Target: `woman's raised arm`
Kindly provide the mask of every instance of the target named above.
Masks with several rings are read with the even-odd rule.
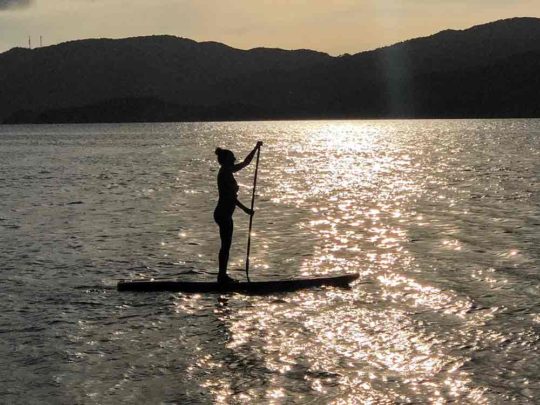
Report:
[[[234,165],[233,168],[233,172],[236,172],[244,168],[250,164],[257,150],[263,145],[263,141],[258,141],[256,145],[252,151],[246,157],[243,162]]]

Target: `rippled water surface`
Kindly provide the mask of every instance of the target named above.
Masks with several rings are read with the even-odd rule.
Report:
[[[535,403],[540,396],[540,121],[534,120],[435,121],[374,121],[150,124],[0,127],[0,357],[0,402],[25,404],[212,403],[332,403]],[[188,280],[214,280],[219,237],[211,215],[216,201],[215,146],[229,147],[243,157],[259,139],[264,140],[252,248],[251,279],[264,280],[359,271],[361,278],[351,290],[321,289],[262,297],[238,295],[185,295],[177,293],[119,293],[115,289],[117,279],[143,277],[178,277]],[[233,277],[242,278],[248,216],[237,211],[231,268]],[[242,201],[249,204],[253,166],[237,174]]]

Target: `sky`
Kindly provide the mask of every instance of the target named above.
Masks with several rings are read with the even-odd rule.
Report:
[[[218,41],[237,48],[248,49],[260,46],[289,49],[309,48],[335,55],[359,52],[417,37],[430,35],[445,29],[464,29],[472,26],[510,17],[540,17],[540,0],[305,0],[0,0],[0,53],[16,46],[28,46],[28,37],[32,36],[32,46],[38,45],[41,34],[44,45],[85,38],[116,38],[160,34],[166,34],[189,38],[199,41]]]

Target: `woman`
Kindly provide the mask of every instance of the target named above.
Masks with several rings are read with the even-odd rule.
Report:
[[[217,147],[215,151],[218,161],[221,166],[217,177],[219,196],[219,200],[214,212],[214,218],[219,227],[221,243],[218,259],[219,259],[219,264],[218,283],[231,283],[237,281],[227,276],[227,268],[233,233],[233,220],[232,218],[236,205],[249,215],[253,215],[254,211],[242,204],[237,197],[239,188],[233,174],[250,164],[257,150],[264,144],[260,140],[242,163],[235,164],[236,159],[232,151]]]

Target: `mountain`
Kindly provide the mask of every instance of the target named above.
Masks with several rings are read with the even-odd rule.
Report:
[[[33,50],[16,48],[0,55],[0,121],[7,123],[40,122],[88,122],[155,121],[302,118],[391,117],[540,117],[540,18],[512,18],[457,31],[447,30],[428,37],[414,39],[371,51],[337,57],[309,50],[254,49],[240,50],[214,42],[200,42],[169,36],[138,37],[118,40],[102,39],[75,41]]]

